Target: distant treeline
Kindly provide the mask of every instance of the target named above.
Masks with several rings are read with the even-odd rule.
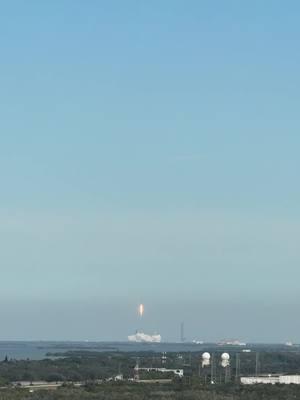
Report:
[[[167,358],[163,361],[161,353],[147,352],[119,352],[71,351],[66,353],[56,353],[61,357],[53,358],[53,357],[38,361],[30,360],[17,361],[7,358],[0,363],[0,383],[5,384],[17,381],[32,381],[41,380],[51,382],[62,381],[66,382],[75,381],[90,381],[109,378],[122,372],[125,379],[133,377],[133,369],[138,361],[139,367],[164,367],[173,369],[183,368],[186,376],[199,378],[202,382],[209,382],[212,372],[215,380],[221,383],[224,377],[224,369],[220,365],[220,352],[212,354],[214,361],[214,368],[209,367],[201,368],[201,353],[167,353]],[[289,374],[295,374],[300,373],[300,352],[274,352],[263,351],[249,353],[231,352],[230,369],[227,374],[230,381],[235,382],[240,375],[270,374],[274,373]]]

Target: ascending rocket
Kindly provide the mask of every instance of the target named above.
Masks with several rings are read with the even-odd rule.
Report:
[[[139,316],[142,317],[144,313],[144,306],[145,305],[141,304],[139,306],[138,313],[139,311]]]

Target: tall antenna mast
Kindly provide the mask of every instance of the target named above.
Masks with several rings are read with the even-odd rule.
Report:
[[[181,322],[180,327],[180,339],[181,343],[185,342],[184,327],[184,322]]]
[[[211,384],[212,384],[216,383],[214,381],[214,359],[215,357],[214,352],[211,357]]]
[[[255,367],[255,375],[258,376],[259,372],[259,352],[256,352],[256,356]]]
[[[139,359],[137,356],[136,360],[136,364],[134,368],[134,380],[139,381]]]
[[[240,354],[238,353],[236,353],[236,368],[235,375],[236,385],[239,381],[240,371]]]

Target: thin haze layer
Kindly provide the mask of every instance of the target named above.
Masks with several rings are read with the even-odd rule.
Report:
[[[142,325],[146,332],[160,332],[163,339],[178,340],[180,322],[184,320],[188,338],[212,340],[228,336],[249,340],[275,341],[300,340],[296,311],[299,306],[298,291],[300,254],[298,240],[300,229],[299,211],[300,195],[298,182],[300,137],[299,132],[299,3],[292,0],[287,3],[252,1],[247,4],[236,1],[150,1],[83,2],[79,1],[24,2],[16,0],[2,5],[0,16],[0,35],[2,39],[0,74],[0,103],[0,261],[2,277],[0,317],[2,322],[0,339],[86,339],[125,340],[140,324],[136,310],[141,301],[147,308]]]

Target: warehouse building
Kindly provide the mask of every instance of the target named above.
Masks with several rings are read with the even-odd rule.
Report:
[[[247,385],[262,384],[300,384],[300,375],[268,375],[264,376],[246,377],[241,377],[241,384]]]

